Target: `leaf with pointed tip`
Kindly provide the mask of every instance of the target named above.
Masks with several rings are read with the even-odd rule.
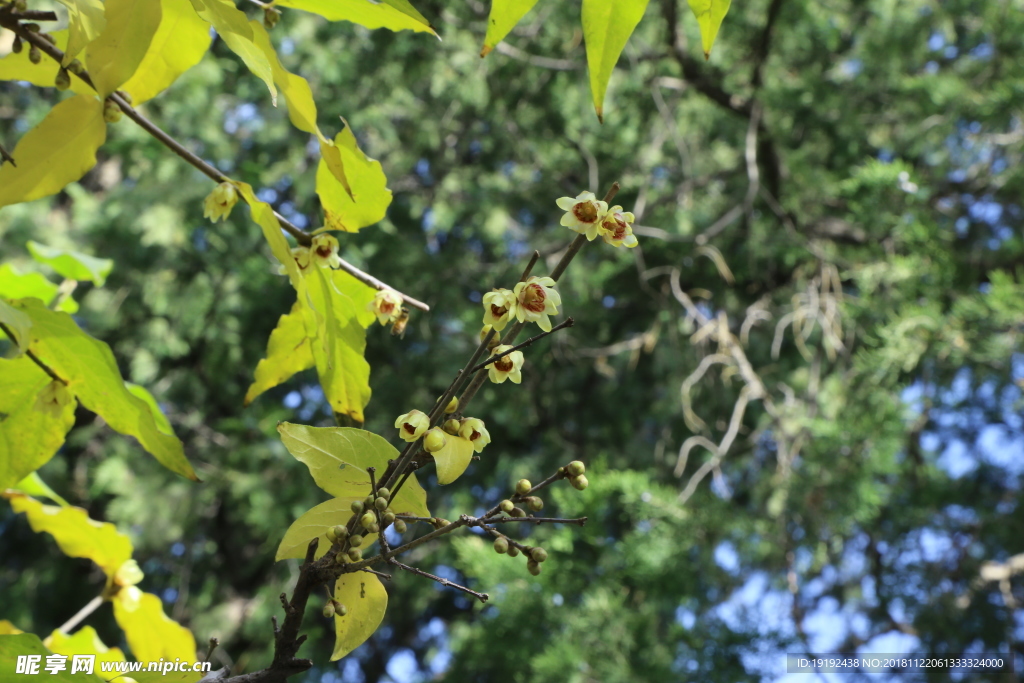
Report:
[[[96,152],[106,139],[106,124],[103,117],[103,103],[94,96],[80,95],[58,102],[39,124],[22,137],[12,153],[18,165],[4,164],[0,167],[0,206],[29,201],[51,195],[63,189],[68,183],[76,181],[96,164]]]
[[[61,506],[68,506],[69,504],[41,479],[37,472],[33,472],[12,487],[15,491],[38,498],[41,497],[47,498]]]
[[[410,30],[437,34],[426,19],[406,0],[383,0],[379,2],[368,2],[364,0],[277,0],[276,6],[289,7],[318,14],[331,21],[349,21],[371,29],[386,28],[393,31]]]
[[[208,23],[199,17],[189,0],[160,0],[162,11],[160,22],[145,54],[134,73],[120,88],[131,95],[133,104],[136,106],[151,99],[170,86],[179,76],[199,62],[208,50],[211,40]]]
[[[71,250],[50,247],[29,239],[27,243],[27,248],[37,262],[50,266],[55,271],[64,278],[81,281],[90,281],[99,287],[103,285],[113,266],[113,260],[94,257]]]
[[[113,602],[115,619],[124,632],[130,649],[137,661],[155,661],[162,659],[172,661],[176,658],[186,661],[196,661],[195,639],[191,632],[169,618],[164,613],[161,599],[154,594],[142,592],[134,586],[128,586],[121,589],[114,597]]]
[[[283,266],[293,286],[296,290],[300,301],[305,299],[306,284],[291,253],[291,249],[288,242],[283,233],[281,225],[270,206],[257,198],[251,186],[237,181],[235,185],[250,208],[252,219],[260,226],[273,254]]]
[[[691,9],[698,22],[702,41],[702,49],[707,60],[721,25],[731,5],[731,0],[688,0]]]
[[[101,97],[107,97],[132,77],[143,60],[160,25],[162,12],[161,3],[153,0],[105,0],[106,26],[97,38],[88,44],[85,50],[85,61],[92,80]]]
[[[42,642],[51,652],[69,657],[76,655],[95,655],[95,662],[126,662],[125,654],[117,647],[110,648],[105,645],[91,626],[84,626],[70,636],[59,630],[55,630]],[[99,671],[101,676],[107,680],[111,680],[124,675],[116,671],[104,672],[100,666],[95,666],[94,670]]]
[[[275,559],[278,561],[291,558],[304,559],[309,542],[314,538],[320,538],[315,555],[317,559],[323,556],[332,545],[326,534],[327,529],[334,526],[347,524],[352,515],[351,502],[365,499],[369,487],[352,485],[353,495],[333,498],[312,508],[299,517],[288,529],[278,547]]]
[[[57,0],[68,9],[69,36],[62,65],[67,66],[88,44],[99,36],[106,26],[106,21],[104,4],[99,0]]]
[[[334,599],[346,607],[346,615],[335,615],[336,642],[330,661],[335,661],[347,655],[368,639],[376,631],[383,619],[387,606],[388,598],[386,590],[376,575],[363,572],[356,572],[342,575],[335,581]]]
[[[628,40],[643,16],[649,0],[583,0],[582,9],[582,27],[585,41],[592,96],[599,120],[603,121],[603,104],[609,81],[616,63]]]
[[[351,177],[351,191],[339,183],[327,157],[323,156],[318,167],[316,177],[316,190],[324,210],[324,221],[326,229],[353,232],[379,221],[384,217],[392,199],[392,193],[386,186],[387,180],[379,162],[365,155],[360,149],[346,120],[345,127],[336,137],[333,144],[340,156],[341,162]]]
[[[27,633],[0,635],[0,670],[6,673],[15,671],[18,657],[29,655],[35,655],[41,657],[43,662],[50,653],[35,634]],[[46,674],[39,678],[50,683],[103,683],[103,679],[93,674],[77,673],[71,675],[69,667],[54,674]],[[25,677],[13,675],[19,680]]]
[[[129,392],[138,398],[144,401],[149,408],[157,428],[162,433],[173,436],[173,429],[169,421],[160,408],[156,400],[147,389],[139,385],[125,381],[125,385]]]
[[[480,54],[482,58],[490,53],[498,43],[502,41],[511,30],[535,5],[538,0],[492,0],[484,43]]]
[[[289,313],[281,316],[269,339],[265,358],[260,360],[255,370],[254,382],[250,385],[244,400],[244,405],[249,405],[254,399],[267,390],[282,383],[298,372],[314,367],[314,361],[309,340],[306,333],[301,304],[296,302]]]
[[[445,447],[432,454],[436,466],[439,485],[445,485],[453,482],[464,473],[471,461],[474,451],[472,443],[469,439],[460,436],[447,434]]]
[[[277,92],[273,79],[272,69],[265,53],[256,45],[252,29],[244,12],[240,11],[232,0],[190,0],[199,16],[212,25],[227,45],[246,65],[252,73],[265,82],[272,96],[272,102],[276,106]]]
[[[0,296],[9,299],[14,299],[30,297],[37,298],[45,304],[52,302],[58,294],[59,290],[58,286],[46,279],[42,274],[34,272],[22,274],[9,264],[0,265]],[[62,299],[57,309],[74,315],[78,310],[78,304],[69,296]]]

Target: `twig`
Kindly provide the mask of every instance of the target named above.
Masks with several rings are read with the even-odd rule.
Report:
[[[67,635],[82,621],[103,604],[105,598],[101,595],[93,598],[74,615],[57,629]]]
[[[527,516],[529,517],[494,517],[480,520],[482,524],[485,522],[489,524],[500,523],[515,522],[532,523],[538,525],[544,523],[552,523],[573,524],[579,526],[584,526],[588,518],[584,517],[571,519],[569,518],[548,518]]]
[[[540,253],[538,250],[534,250],[530,260],[527,265],[522,274],[519,282],[524,282],[528,279],[533,268],[536,263],[540,257]]]
[[[475,591],[469,588],[422,570],[405,564],[391,558],[389,563],[414,574],[434,580],[444,586],[453,588],[474,596],[482,603],[486,603],[489,598],[488,594]]]
[[[5,148],[1,144],[0,147],[0,163],[5,162],[9,162],[13,166],[17,167],[15,160]]]
[[[26,349],[24,353],[48,375],[54,380],[66,385],[69,383],[59,376],[31,350]],[[11,341],[15,343],[16,337],[7,325],[0,323],[0,328]]]
[[[382,572],[368,568],[363,568],[361,571],[372,574],[386,580],[391,580],[392,576],[383,572]]]
[[[213,653],[219,645],[219,639],[215,637],[212,637],[209,639],[208,650],[203,661],[209,662]]]
[[[485,368],[490,364],[514,352],[530,345],[542,338],[547,336],[561,329],[573,326],[574,320],[571,316],[564,321],[550,330],[534,336],[521,343],[506,350],[499,354],[493,355],[487,360],[480,363],[472,368],[470,372],[474,373]]]

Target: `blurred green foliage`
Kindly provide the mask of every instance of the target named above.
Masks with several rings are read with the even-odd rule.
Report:
[[[443,490],[423,476],[432,512],[449,518],[491,507],[524,475],[536,480],[573,458],[586,460],[591,487],[581,494],[564,485],[546,496],[545,514],[589,516],[586,527],[520,529],[551,554],[539,579],[473,534],[414,553],[409,562],[492,594],[485,607],[409,574],[393,577],[385,626],[335,670],[330,626],[309,609],[303,654],[318,663],[304,681],[409,681],[409,670],[451,681],[763,680],[781,675],[780,652],[913,648],[929,652],[1013,651],[1024,666],[1020,576],[1001,588],[978,579],[981,565],[1024,552],[1021,509],[1024,282],[1024,55],[1022,2],[814,2],[782,0],[733,5],[708,63],[702,59],[697,25],[676,0],[651,2],[612,79],[602,127],[592,111],[576,3],[541,2],[485,61],[477,57],[485,32],[485,3],[417,3],[442,36],[367,30],[286,10],[272,35],[287,68],[310,79],[325,132],[345,115],[365,152],[381,161],[396,197],[383,223],[341,238],[343,257],[432,306],[428,316],[415,312],[404,339],[371,327],[367,349],[373,392],[365,427],[391,438],[394,416],[431,405],[475,346],[484,291],[513,284],[533,248],[550,268],[571,235],[558,225],[556,197],[623,184],[616,202],[638,214],[638,250],[587,246],[560,283],[565,310],[577,325],[529,348],[522,387],[487,385],[471,412],[486,420],[493,442],[461,480]],[[0,218],[0,257],[23,271],[36,270],[25,246],[30,239],[115,260],[104,289],[79,285],[79,324],[113,348],[126,378],[153,391],[204,483],[176,478],[81,408],[66,447],[41,473],[60,495],[131,532],[148,589],[203,642],[220,637],[219,662],[250,671],[270,661],[270,618],[297,573],[294,561],[274,564],[274,550],[291,521],[326,497],[276,438],[277,421],[333,424],[309,372],[242,408],[242,399],[271,330],[291,304],[291,290],[271,265],[263,238],[242,210],[216,226],[201,219],[209,182],[127,121],[114,125],[97,169],[54,199],[4,208]],[[261,197],[300,226],[320,225],[314,185],[318,154],[270,104],[264,87],[217,41],[207,59],[145,108],[149,116],[218,167],[264,191]],[[103,585],[86,561],[70,560],[7,510],[0,512],[0,616],[28,631],[48,634]],[[713,454],[695,447],[677,476],[678,450],[695,433],[720,443],[745,383],[740,374],[713,367],[688,393],[706,432],[684,419],[681,388],[703,359],[719,350],[673,293],[673,278],[703,316],[723,319],[765,387],[767,400],[751,400],[731,449],[683,502],[679,494]],[[5,145],[39,119],[55,93],[0,83]],[[121,645],[109,610],[89,618],[106,643]]]

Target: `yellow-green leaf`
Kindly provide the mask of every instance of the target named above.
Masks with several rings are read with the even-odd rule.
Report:
[[[41,122],[20,139],[12,154],[18,165],[4,164],[0,167],[0,206],[33,200],[56,193],[69,183],[78,180],[96,164],[95,152],[106,139],[106,124],[103,118],[103,104],[93,96],[79,95],[59,102]]]
[[[29,397],[33,397],[40,389],[48,383],[51,379],[37,364],[27,357],[20,357],[16,359],[0,359],[0,416],[12,413],[22,406]]]
[[[104,343],[84,333],[67,314],[51,311],[34,299],[23,299],[12,302],[15,307],[29,315],[33,322],[30,349],[60,377],[68,383],[68,388],[85,407],[101,416],[112,429],[137,438],[143,447],[167,468],[193,480],[198,480],[185,456],[181,442],[175,437],[160,430],[146,401],[133,395],[125,386],[110,348]]]
[[[37,472],[33,472],[12,487],[15,491],[38,498],[44,497],[63,506],[68,506],[69,504],[41,479]]]
[[[535,5],[538,0],[492,0],[484,43],[481,53],[481,57],[485,57]]]
[[[55,674],[51,674],[45,671],[45,659],[50,653],[35,634],[27,633],[17,633],[19,634],[0,635],[0,671],[7,673],[16,671],[16,663],[19,656],[36,655],[41,657],[38,678],[49,683],[102,683],[102,679],[95,675],[84,674],[80,672],[72,675],[69,667]],[[12,680],[34,680],[31,676],[18,676],[11,673]]]
[[[169,618],[165,615],[160,598],[153,594],[141,592],[132,585],[121,589],[113,599],[115,619],[125,633],[129,648],[137,661],[156,661],[162,658],[173,662],[176,657],[186,661],[196,661],[195,639],[191,632]]]
[[[277,426],[284,445],[294,457],[305,464],[319,487],[332,495],[339,497],[349,496],[356,489],[369,493],[369,476],[366,469],[373,466],[379,478],[387,469],[388,461],[398,457],[398,451],[382,437],[367,431],[353,428],[319,428],[283,422]],[[426,493],[412,474],[393,499],[391,507],[394,511],[419,516],[430,516],[426,504]]]
[[[237,182],[236,187],[249,206],[253,220],[260,226],[264,236],[271,248],[272,253],[283,266],[299,296],[300,301],[304,299],[306,286],[303,278],[292,256],[289,244],[282,232],[282,228],[271,207],[257,198],[249,184]]]
[[[238,9],[232,0],[190,0],[199,16],[212,25],[227,45],[246,65],[252,73],[265,82],[271,94],[273,103],[276,107],[277,91],[273,81],[272,69],[265,53],[255,44],[253,32],[245,14]]]
[[[364,642],[376,631],[383,619],[387,607],[388,597],[384,587],[375,575],[364,572],[354,572],[340,576],[335,583],[334,599],[347,608],[345,616],[335,615],[336,642],[330,661],[335,661],[344,657]]]
[[[63,553],[70,557],[91,559],[109,576],[113,576],[123,563],[131,558],[133,547],[128,537],[120,533],[113,524],[98,522],[89,518],[86,510],[76,507],[62,507],[45,505],[26,495],[7,491],[0,494],[9,500],[14,511],[25,514],[33,531],[37,533],[49,533],[55,540]]]
[[[307,337],[300,304],[296,302],[289,313],[280,317],[277,327],[272,331],[268,343],[266,357],[259,362],[255,370],[255,378],[248,390],[244,400],[245,405],[249,405],[255,398],[265,391],[282,383],[298,372],[314,367],[314,361],[309,341]]]
[[[165,434],[173,436],[173,429],[169,421],[160,408],[156,400],[148,390],[139,385],[126,381],[125,385],[129,392],[138,398],[144,401],[149,408],[157,427],[157,429]]]
[[[13,486],[49,461],[64,443],[66,435],[74,424],[75,398],[61,382],[54,381],[36,367],[37,372],[30,383],[11,385],[5,377],[0,380],[0,391],[18,397],[19,404],[11,411],[0,417],[0,490]],[[13,376],[24,376],[24,368],[11,368],[19,364],[36,365],[29,357],[23,356],[18,359],[0,361],[0,372],[10,371]]]
[[[70,34],[62,64],[66,66],[85,48],[87,44],[98,37],[106,26],[106,21],[104,5],[100,0],[58,0],[61,4],[65,5],[68,11],[68,21]]]
[[[730,8],[731,0],[688,0],[689,5],[699,24],[702,42],[702,48],[706,59],[708,59],[713,45],[725,16]]]
[[[14,626],[13,623],[8,620],[0,620],[0,635],[11,635],[23,633],[23,631]]]
[[[155,0],[106,0],[106,25],[101,34],[86,47],[86,63],[89,73],[98,92],[103,98],[112,93],[133,76],[145,56],[161,22],[162,4]]]
[[[583,0],[582,9],[582,25],[585,42],[592,95],[599,120],[603,120],[603,104],[609,81],[616,63],[629,38],[643,16],[649,0]]]
[[[0,265],[0,297],[11,299],[34,297],[49,305],[56,297],[59,290],[57,285],[51,282],[39,273],[32,273],[22,274],[9,264]],[[58,309],[68,313],[75,314],[78,310],[78,304],[69,296],[62,299]]]
[[[198,16],[190,0],[160,0],[162,11],[160,23],[146,53],[135,72],[121,88],[131,95],[136,106],[152,98],[170,86],[179,76],[199,62],[208,50],[211,40],[208,23]]]
[[[378,161],[368,157],[360,150],[350,127],[345,121],[345,128],[335,137],[334,146],[339,154],[346,173],[350,180],[351,197],[343,185],[339,183],[328,161],[329,157],[323,155],[317,170],[317,190],[325,215],[324,221],[326,229],[353,232],[379,221],[384,217],[392,199],[392,193],[386,186],[387,180]]]
[[[104,673],[99,663],[104,662],[126,662],[123,652],[117,647],[110,648],[105,645],[91,626],[84,626],[72,635],[68,635],[59,630],[55,630],[42,642],[51,652],[69,657],[76,655],[95,655],[95,662],[94,671],[107,681],[124,675],[116,671],[112,671]]]
[[[383,0],[379,2],[369,2],[365,0],[277,0],[277,6],[294,8],[318,14],[331,21],[349,21],[371,29],[386,28],[393,31],[410,30],[437,35],[427,20],[406,0]]]
[[[444,448],[432,454],[437,469],[438,483],[444,485],[451,483],[464,473],[471,461],[474,450],[470,440],[460,436],[447,434]]]
[[[27,248],[37,262],[48,265],[61,276],[68,279],[92,282],[102,287],[113,266],[113,260],[94,257],[71,250],[55,248],[30,240],[27,244]]]
[[[367,486],[353,486],[353,492],[358,488],[358,492],[350,496],[333,498],[310,509],[301,516],[289,527],[280,543],[275,557],[278,561],[291,558],[304,558],[309,542],[314,538],[320,537],[315,557],[319,558],[325,554],[332,544],[326,536],[327,528],[347,524],[352,515],[351,502],[365,498],[369,490]]]
[[[20,353],[24,353],[28,348],[30,337],[31,320],[27,315],[11,306],[4,299],[0,299],[0,321],[13,335],[13,340],[18,348]],[[0,339],[7,335],[0,329]],[[2,380],[0,380],[0,386],[2,386]]]
[[[0,80],[10,80],[25,81],[41,87],[55,87],[55,79],[60,67],[57,62],[49,58],[41,59],[38,63],[34,63],[29,59],[30,50],[24,49],[19,53],[11,52],[0,59]],[[80,94],[95,95],[94,90],[78,77],[72,76],[71,81],[71,91]],[[48,34],[53,39],[55,47],[62,50],[66,50],[69,33],[65,28]]]

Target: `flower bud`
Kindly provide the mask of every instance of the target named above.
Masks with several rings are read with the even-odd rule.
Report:
[[[21,53],[23,49],[23,43],[20,36],[15,35],[12,45],[12,53]]]
[[[13,0],[13,5],[15,10],[19,12],[25,12],[27,9],[27,0]]]
[[[335,531],[335,527],[329,527],[327,530],[325,535],[332,544],[337,542],[338,539]]]
[[[364,536],[356,534],[349,537],[349,545],[353,548],[357,548],[363,544]]]
[[[277,24],[281,16],[281,12],[272,6],[264,7],[264,12],[263,23],[265,28],[269,30],[273,29]]]
[[[511,512],[511,516],[518,518],[523,518],[528,516],[526,512],[522,509],[518,507],[514,507]]]
[[[451,414],[455,413],[458,409],[459,405],[459,399],[453,396],[446,407],[444,412],[447,414]]]
[[[375,521],[365,528],[369,533],[376,534],[380,533],[380,528],[379,524]]]
[[[447,526],[451,523],[447,519],[441,518],[432,518],[432,522],[431,522],[435,529],[440,529]]]
[[[387,500],[391,498],[391,493],[388,488],[384,487],[380,487],[377,491],[377,496],[382,497]]]
[[[461,427],[461,421],[456,419],[449,419],[444,423],[443,428],[446,433],[453,435],[457,435]]]
[[[214,222],[225,218],[230,214],[233,207],[238,201],[239,197],[237,190],[233,184],[229,182],[221,182],[214,189],[204,200],[204,217],[209,218]]]
[[[538,547],[534,547],[530,552],[530,556],[533,561],[539,563],[545,562],[548,556],[546,549]]]
[[[326,618],[330,618],[334,616],[336,611],[332,600],[324,606],[323,611],[323,616]]]
[[[536,496],[528,496],[522,501],[526,504],[530,511],[536,512],[542,510],[544,506],[544,503],[542,499]]]
[[[122,90],[117,90],[116,94],[128,104],[130,105],[134,102],[131,94],[126,91]]]
[[[335,611],[338,616],[345,616],[348,610],[346,606],[335,601]]]
[[[27,23],[23,25],[25,29],[30,32],[37,33],[41,31],[41,26],[37,23]]]
[[[490,351],[495,347],[500,344],[500,334],[495,333],[491,338],[488,344],[487,350]],[[484,325],[479,335],[481,344],[494,327],[491,325]]]
[[[343,565],[349,561],[349,557],[347,552],[339,552],[335,557],[335,563],[339,565]]]
[[[506,513],[511,513],[511,512],[515,506],[513,502],[507,499],[504,499],[499,504],[499,509]]]
[[[348,557],[351,562],[358,562],[362,560],[362,550],[358,548],[353,548],[348,551]]]
[[[407,525],[405,521],[401,519],[396,519],[393,526],[394,530],[399,534],[404,533],[407,529]]]
[[[377,497],[374,502],[374,507],[378,510],[382,511],[388,508],[388,502],[387,498],[383,497]]]
[[[539,563],[533,560],[529,560],[527,563],[527,568],[530,574],[534,576],[538,576],[541,572],[541,567]]]
[[[108,99],[104,103],[103,116],[105,121],[109,123],[116,123],[122,118],[123,114],[122,109],[113,102]]]
[[[34,45],[32,45],[29,52],[29,58],[30,62],[34,64],[40,64],[42,57],[40,50]]]
[[[344,525],[336,525],[333,529],[334,534],[338,541],[343,541],[347,538],[349,533],[348,528]]]
[[[72,73],[80,76],[85,72],[85,68],[79,59],[75,59],[68,65],[67,69]]]
[[[362,513],[364,508],[362,501],[352,501],[351,505],[350,507],[353,513],[358,515]]]
[[[493,547],[496,553],[500,554],[504,554],[508,552],[509,548],[509,543],[507,538],[503,536],[500,536],[494,539]]]
[[[372,495],[368,495],[363,501],[363,505],[364,509],[368,510],[372,510],[374,506],[375,502],[375,497]]]
[[[520,550],[514,545],[509,545],[507,553],[509,557],[515,557],[520,554]]]
[[[365,528],[369,528],[372,524],[376,523],[376,516],[373,512],[367,511],[362,516],[360,519],[360,525]]]
[[[521,495],[525,495],[532,489],[532,485],[530,481],[526,479],[520,479],[515,486],[515,490],[517,494]]]
[[[423,442],[423,449],[429,453],[434,453],[442,449],[446,445],[447,441],[443,430],[435,427],[429,430],[424,437]]]
[[[581,491],[586,489],[589,483],[587,477],[581,474],[570,479],[571,485],[576,489]]]
[[[391,525],[396,521],[396,517],[395,513],[389,510],[382,515],[382,520],[385,525]]]
[[[567,471],[570,476],[574,477],[582,475],[585,473],[585,466],[583,462],[577,460],[578,461],[571,461],[567,467]]]

